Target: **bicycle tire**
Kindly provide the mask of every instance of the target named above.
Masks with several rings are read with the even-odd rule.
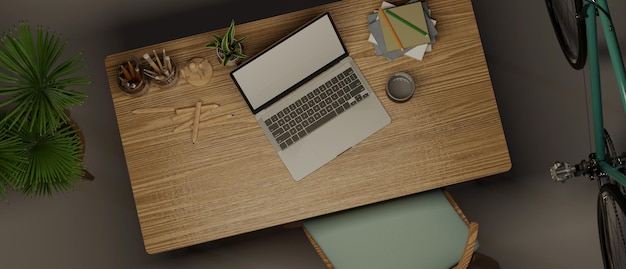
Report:
[[[618,268],[626,268],[626,211],[626,199],[624,196],[614,184],[603,184],[600,189],[597,207],[598,227],[602,256],[604,267],[609,269]]]
[[[605,149],[605,159],[610,165],[614,166],[618,165],[618,161],[619,161],[614,145],[610,136],[608,132],[605,127],[604,131]]]
[[[555,34],[560,45],[562,51],[568,62],[573,68],[578,70],[583,68],[585,64],[587,55],[586,32],[586,27],[584,19],[586,15],[583,8],[582,0],[545,0],[548,12],[553,28]]]

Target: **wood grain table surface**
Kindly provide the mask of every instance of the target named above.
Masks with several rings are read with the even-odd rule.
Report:
[[[338,211],[472,180],[508,171],[512,166],[472,6],[470,0],[427,0],[439,34],[431,52],[427,53],[422,62],[405,56],[390,62],[374,54],[374,45],[368,42],[367,16],[380,5],[382,1],[344,0],[235,26],[237,37],[248,36],[244,44],[247,55],[254,55],[319,14],[329,11],[350,54],[354,58],[392,118],[393,122],[301,181],[294,181],[261,130],[228,74],[233,68],[220,66],[214,50],[203,47],[216,34],[224,34],[224,28],[110,55],[104,60],[146,252],[153,254],[232,236]],[[117,79],[120,64],[146,53],[164,49],[180,67],[194,57],[205,57],[211,64],[213,71],[211,82],[203,86],[194,86],[181,79],[174,88],[164,89],[152,86],[147,94],[139,97],[128,96],[119,89]],[[199,132],[196,144],[191,142],[192,131],[173,132],[179,123],[171,119],[173,112],[137,114],[131,111],[139,108],[162,107],[194,107],[197,101],[219,104]],[[410,74],[416,82],[416,92],[412,99],[404,103],[394,103],[385,96],[385,82],[390,75],[400,71]]]

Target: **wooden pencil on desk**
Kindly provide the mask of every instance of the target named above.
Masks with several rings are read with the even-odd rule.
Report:
[[[188,113],[193,113],[195,110],[195,105],[194,107],[180,108],[175,111],[177,115]],[[204,111],[208,109],[214,109],[219,107],[219,104],[205,104],[201,106],[202,111]]]
[[[234,118],[236,114],[228,114],[215,117],[208,119],[207,120],[204,112],[201,116],[201,120],[198,125],[199,128],[203,128],[213,126],[215,126],[231,122],[230,119]],[[178,125],[173,132],[188,131],[193,129],[192,123],[186,121],[185,123]],[[253,119],[251,120],[240,120],[236,123],[258,123]]]
[[[155,113],[168,112],[175,112],[175,107],[151,107],[149,108],[140,108],[132,110],[132,113],[137,114]]]
[[[224,115],[207,120],[199,123],[199,127],[203,128],[205,127],[214,126],[226,123],[228,123],[230,119],[234,118],[235,116],[235,114],[228,114]],[[256,123],[256,121],[249,121],[252,123]]]
[[[176,115],[177,119],[181,118],[183,117],[179,117],[179,116],[191,117],[189,119],[176,126],[173,132],[177,132],[185,130],[189,130],[189,129],[193,124],[195,120],[195,116],[194,118],[189,116],[194,116],[194,114],[183,114],[179,115]],[[199,117],[200,118],[200,122],[203,120],[209,118],[207,117],[213,113],[213,111],[211,110],[201,110],[201,113]]]
[[[192,143],[196,144],[195,143],[197,140],[199,128],[200,114],[202,103],[203,102],[199,101],[196,103],[195,112],[192,135]]]
[[[190,117],[194,114],[194,111],[189,111],[191,112],[186,112],[178,114],[175,115],[171,117],[171,120],[175,122],[180,120],[187,119],[186,123],[187,122],[192,122],[194,117]],[[204,105],[201,107],[201,111],[200,120],[206,119],[206,115],[211,114],[213,110],[212,108],[210,109]],[[195,111],[195,106],[194,109]]]

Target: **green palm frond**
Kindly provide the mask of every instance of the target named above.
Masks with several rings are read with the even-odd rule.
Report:
[[[35,130],[42,134],[57,129],[70,119],[63,111],[73,105],[83,104],[86,94],[75,91],[67,87],[87,85],[91,83],[89,76],[77,74],[84,69],[84,59],[81,53],[77,53],[65,60],[59,61],[66,47],[67,42],[62,42],[59,36],[39,26],[33,36],[30,24],[26,22],[20,22],[18,27],[0,36],[0,96],[8,96],[6,100],[0,103],[0,107],[12,104],[17,104],[8,114],[9,121],[7,127],[20,129],[25,127],[29,130]]]
[[[72,124],[66,124],[54,132],[49,132],[41,134],[35,130],[29,131],[23,128],[20,134],[25,144],[25,150],[23,155],[27,162],[19,165],[19,169],[24,172],[15,175],[15,188],[25,194],[33,196],[38,196],[51,195],[53,191],[57,192],[70,190],[74,188],[80,180],[84,174],[84,168],[81,160],[82,158],[83,146],[77,133],[77,129]]]
[[[20,165],[27,163],[23,155],[25,149],[20,138],[16,132],[3,126],[0,123],[0,195],[6,203],[8,201],[5,192],[5,186],[15,188],[14,176],[21,171]],[[4,113],[0,113],[0,120],[5,117]]]

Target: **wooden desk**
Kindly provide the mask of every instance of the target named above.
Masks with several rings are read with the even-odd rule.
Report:
[[[422,62],[405,57],[390,62],[374,55],[374,46],[368,42],[367,15],[380,5],[381,1],[344,0],[338,2],[237,26],[237,36],[250,36],[245,43],[247,54],[253,55],[304,23],[325,11],[330,12],[350,53],[362,70],[392,118],[392,123],[301,181],[294,181],[262,132],[228,74],[233,69],[220,66],[213,51],[204,47],[214,33],[223,34],[225,28],[108,56],[105,64],[145,246],[148,253],[157,253],[244,233],[475,179],[507,171],[512,167],[473,11],[470,0],[429,0],[433,18],[438,20],[437,42]],[[206,86],[196,87],[181,80],[177,87],[165,90],[153,87],[144,97],[132,98],[122,93],[117,86],[116,77],[118,65],[132,56],[140,56],[153,50],[165,49],[178,63],[198,56],[208,58],[214,69],[213,79]],[[172,133],[176,125],[169,118],[172,114],[132,114],[132,109],[159,106],[190,107],[199,101],[219,103],[218,114],[234,113],[236,117],[223,124],[201,129],[196,145],[191,143],[191,132]],[[385,81],[393,72],[403,71],[412,75],[417,84],[416,94],[409,102],[399,104],[391,102],[385,95]]]

